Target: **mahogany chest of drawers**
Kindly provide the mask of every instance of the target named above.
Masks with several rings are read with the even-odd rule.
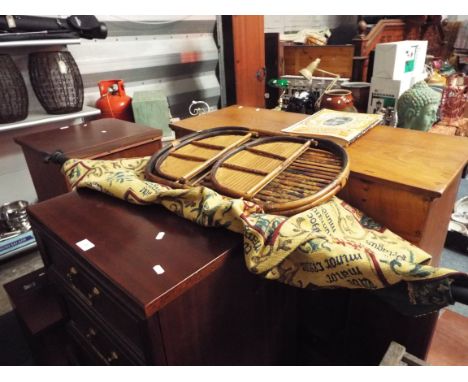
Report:
[[[19,144],[22,148],[39,202],[70,191],[69,187],[60,171],[60,166],[43,160],[48,156],[59,149],[69,158],[94,159],[110,159],[138,157],[151,155],[161,148],[161,130],[117,119],[105,118],[76,125],[63,127],[41,132],[23,135],[15,137],[15,142]]]
[[[93,191],[80,189],[29,207],[29,214],[49,278],[60,294],[64,313],[67,318],[67,329],[79,364],[117,365],[265,365],[290,363],[294,361],[296,344],[295,289],[251,275],[244,266],[241,236],[223,229],[202,227],[181,218],[159,206],[136,206]],[[91,249],[83,250],[76,243],[87,240]]]

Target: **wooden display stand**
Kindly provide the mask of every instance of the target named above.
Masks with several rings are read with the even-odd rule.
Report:
[[[76,125],[63,127],[42,132],[19,136],[14,139],[22,148],[39,201],[45,200],[70,191],[65,179],[61,173],[59,165],[45,162],[45,158],[57,150],[61,150],[68,158],[93,159],[111,159],[137,157],[151,155],[161,148],[161,130],[120,120],[107,118]]]

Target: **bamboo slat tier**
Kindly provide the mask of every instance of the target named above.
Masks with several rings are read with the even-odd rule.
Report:
[[[182,186],[186,187],[197,184],[200,180],[206,176],[213,163],[219,158],[230,150],[250,140],[255,134],[247,129],[240,127],[218,127],[199,133],[193,133],[173,142],[158,152],[154,154],[148,163],[145,173],[147,179],[177,188]]]
[[[230,151],[217,161],[211,171],[211,180],[214,189],[225,195],[233,197],[240,197],[253,201],[262,206],[266,212],[289,216],[301,212],[324,202],[332,197],[345,185],[349,172],[349,168],[346,151],[331,141],[298,137],[277,136],[257,139],[244,144]]]
[[[301,212],[324,202],[336,194],[346,183],[349,173],[348,157],[344,149],[332,141],[299,137],[274,136],[255,139],[252,133],[242,128],[227,127],[208,130],[202,133],[195,133],[153,155],[147,166],[146,175],[148,179],[180,188],[201,185],[207,186],[227,196],[244,198],[262,206],[265,212],[288,216]]]

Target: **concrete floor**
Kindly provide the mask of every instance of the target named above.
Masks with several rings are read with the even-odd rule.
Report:
[[[441,260],[441,266],[444,267],[458,270],[459,271],[468,273],[468,254],[463,254],[453,251],[449,249],[444,249]],[[467,305],[457,303],[449,307],[449,309],[458,313],[468,318],[468,305]]]

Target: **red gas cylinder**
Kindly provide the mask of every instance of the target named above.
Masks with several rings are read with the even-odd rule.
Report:
[[[103,80],[98,83],[101,97],[96,101],[96,107],[100,109],[102,118],[115,118],[132,122],[134,121],[131,105],[132,97],[127,96],[124,89],[124,84],[122,80]]]

